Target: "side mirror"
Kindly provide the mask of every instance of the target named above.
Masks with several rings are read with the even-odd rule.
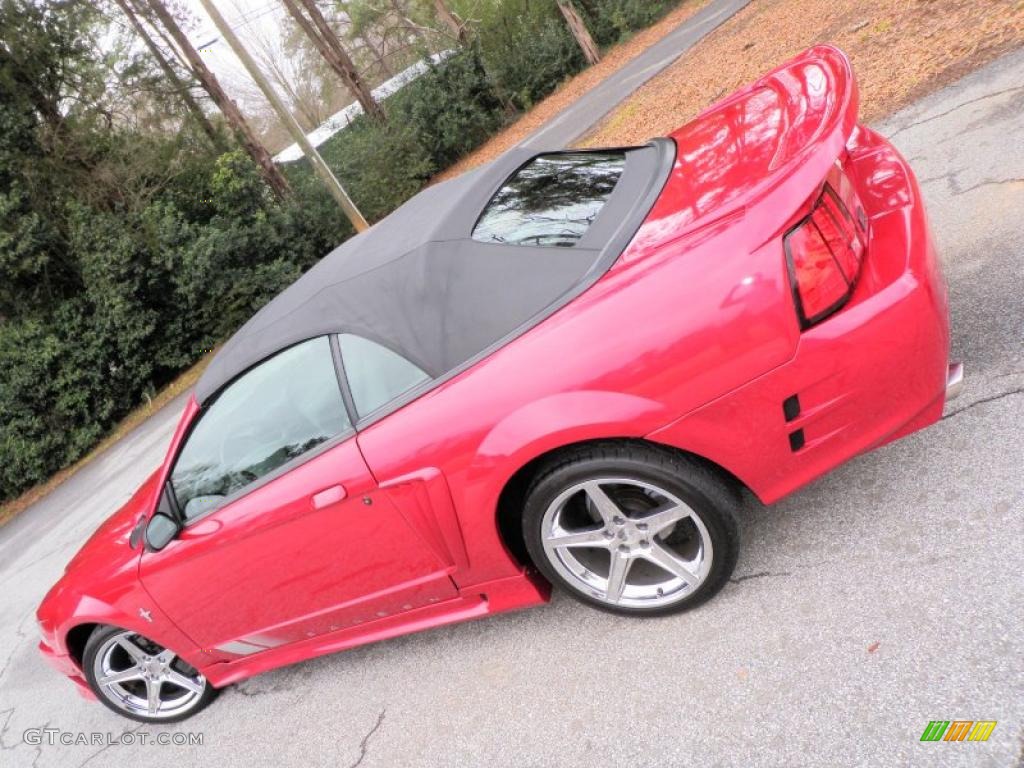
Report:
[[[159,551],[168,545],[180,532],[180,524],[170,516],[162,513],[156,513],[148,522],[145,532],[145,542],[148,548],[154,551]]]

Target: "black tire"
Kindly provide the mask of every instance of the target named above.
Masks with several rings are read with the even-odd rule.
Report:
[[[611,613],[634,616],[663,616],[693,608],[714,596],[730,578],[736,563],[739,546],[739,536],[734,514],[741,504],[740,492],[709,465],[670,449],[647,443],[621,441],[593,443],[565,450],[539,469],[527,491],[522,521],[525,544],[533,563],[548,580],[580,601]],[[557,570],[544,547],[542,527],[545,512],[566,491],[582,482],[607,477],[629,478],[664,489],[688,505],[704,525],[711,542],[713,554],[704,580],[691,592],[667,605],[635,607],[616,605],[588,594]]]
[[[110,639],[125,632],[122,628],[114,626],[99,626],[92,632],[85,646],[82,662],[83,673],[88,684],[99,701],[113,711],[122,716],[142,723],[165,724],[179,722],[193,716],[205,708],[215,699],[219,692],[209,681],[205,681],[205,688],[195,701],[189,705],[188,709],[178,714],[153,717],[142,713],[131,711],[113,702],[96,680],[95,670],[97,654],[108,644]],[[158,648],[163,648],[146,637],[139,635],[142,640]],[[180,666],[186,663],[177,658],[174,663]]]

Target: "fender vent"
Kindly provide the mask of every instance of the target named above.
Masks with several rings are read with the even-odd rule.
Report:
[[[786,422],[791,422],[799,416],[801,410],[798,395],[794,394],[786,399],[783,403],[783,412]]]
[[[802,428],[789,434],[789,441],[792,452],[796,452],[805,446],[805,436]]]

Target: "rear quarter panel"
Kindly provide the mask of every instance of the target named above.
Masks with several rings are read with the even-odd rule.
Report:
[[[509,574],[517,568],[502,546],[495,521],[498,495],[510,477],[524,464],[548,450],[584,439],[644,436],[785,363],[794,356],[800,336],[782,246],[782,235],[824,180],[856,124],[858,93],[847,58],[834,47],[818,45],[719,103],[671,136],[677,146],[676,165],[652,211],[615,265],[587,291],[534,328],[461,375],[364,431],[359,439],[366,460],[380,482],[433,465],[447,476],[466,542],[469,568],[454,577],[461,586]]]
[[[549,450],[578,441],[612,437],[640,437],[791,358],[797,333],[780,244],[760,245],[739,214],[682,238],[666,241],[649,233],[663,224],[658,217],[649,217],[629,250],[596,285],[536,327],[469,370],[362,432],[358,442],[379,483],[435,465],[447,477],[466,542],[469,568],[453,577],[462,586],[508,575],[517,570],[500,541],[495,521],[498,495],[510,477],[527,462]]]

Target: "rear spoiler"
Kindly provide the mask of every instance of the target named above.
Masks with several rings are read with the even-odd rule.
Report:
[[[779,149],[767,170],[780,171],[787,165],[803,163],[811,153],[822,153],[837,157],[842,151],[857,124],[859,105],[859,91],[850,61],[843,51],[831,44],[821,44],[808,49],[765,75],[703,111],[697,119],[750,99],[757,91],[768,89],[778,95],[783,108],[784,122],[780,127],[783,134]],[[823,167],[822,176],[828,171]]]
[[[679,148],[676,179],[680,194],[693,205],[687,221],[678,221],[680,235],[771,198],[772,203],[794,210],[816,192],[837,159],[842,155],[858,121],[859,94],[851,65],[844,52],[831,45],[816,45],[702,112],[697,118],[670,135]]]

